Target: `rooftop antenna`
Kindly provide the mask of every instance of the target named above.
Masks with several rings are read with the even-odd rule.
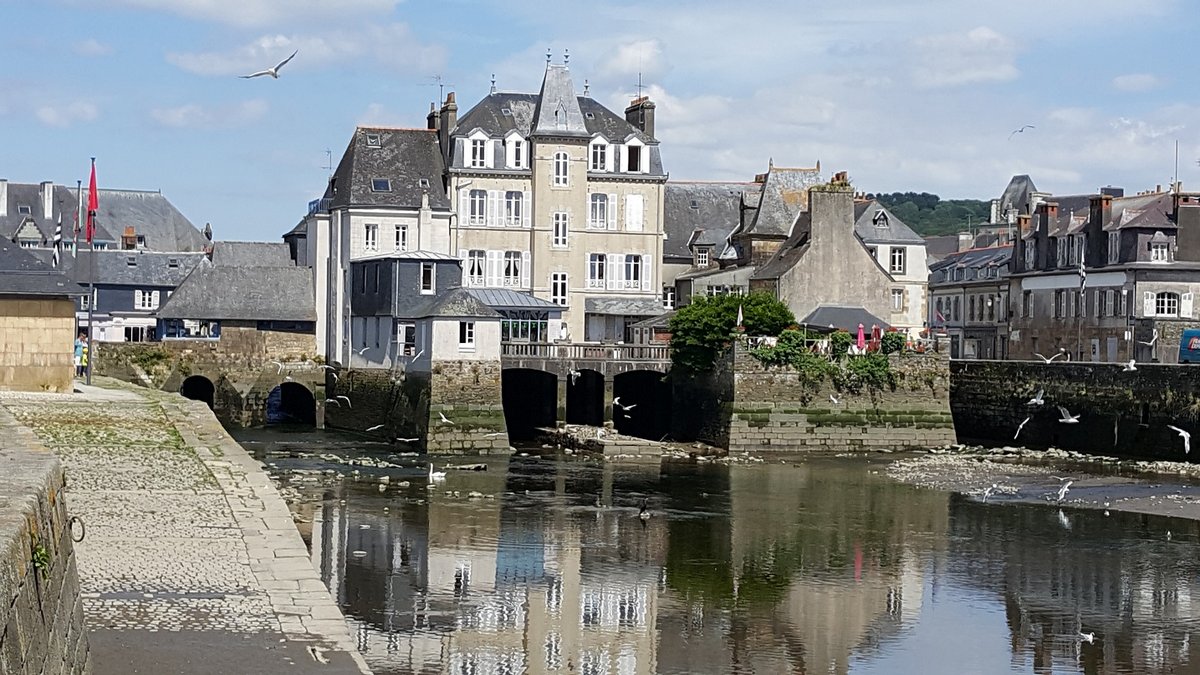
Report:
[[[1171,192],[1174,194],[1178,193],[1179,175],[1179,142],[1177,138],[1175,141],[1175,155],[1174,176],[1172,182],[1172,188]]]
[[[327,148],[325,152],[327,156],[327,160],[326,164],[323,168],[327,170],[328,172],[332,173],[332,154],[331,149]]]
[[[637,98],[641,98],[644,87],[642,79],[642,74],[639,70],[638,77],[638,82],[636,86],[637,88]]]
[[[439,73],[434,75],[430,76],[434,81],[433,83],[429,83],[428,86],[433,86],[435,83],[439,88],[439,102],[445,102],[444,90],[445,86],[454,87],[454,85],[445,83],[443,78]]]
[[[496,78],[494,72],[491,76],[491,84],[490,93],[496,93]]]

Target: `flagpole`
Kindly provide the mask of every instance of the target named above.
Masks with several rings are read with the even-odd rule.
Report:
[[[88,223],[86,229],[88,242],[90,246],[89,261],[89,292],[88,315],[88,331],[87,350],[88,362],[86,370],[86,383],[89,387],[92,383],[92,371],[95,360],[93,330],[93,315],[96,302],[95,283],[96,271],[94,237],[94,222],[95,214],[91,209],[91,204],[95,197],[93,193],[95,170],[95,157],[91,157],[92,169],[92,179],[89,190],[89,200]]]
[[[83,199],[81,185],[81,180],[77,178],[77,205],[73,227],[73,237],[72,256],[77,257],[78,248],[77,243],[80,224],[80,217],[83,207]]]

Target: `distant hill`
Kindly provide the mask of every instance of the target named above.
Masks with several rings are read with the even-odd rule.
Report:
[[[953,234],[968,229],[968,224],[977,225],[987,221],[990,216],[990,201],[978,200],[941,200],[936,194],[908,192],[872,194],[867,196],[878,200],[917,233],[923,236]]]

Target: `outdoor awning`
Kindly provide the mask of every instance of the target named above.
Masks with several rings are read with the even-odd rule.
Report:
[[[591,314],[625,316],[641,316],[648,317],[660,315],[664,312],[661,301],[657,299],[643,298],[603,297],[585,298],[585,312]]]
[[[885,331],[890,325],[861,307],[824,305],[818,307],[800,321],[803,325],[815,328],[823,328],[827,329],[831,326],[836,329],[855,332],[861,323],[867,331],[876,326]]]

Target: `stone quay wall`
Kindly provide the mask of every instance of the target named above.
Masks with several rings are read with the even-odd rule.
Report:
[[[1165,364],[1137,364],[1136,371],[1126,372],[1123,365],[1105,363],[954,360],[951,364],[951,409],[962,442],[990,446],[1054,447],[1086,453],[1146,459],[1185,460],[1183,439],[1167,425],[1172,425],[1194,434],[1200,433],[1200,366]],[[1061,423],[1059,405],[1080,418],[1077,424]],[[1044,405],[1027,404],[1042,389]],[[1018,436],[1016,429],[1028,418]]]
[[[675,387],[676,411],[685,407],[681,440],[701,439],[736,452],[831,450],[898,450],[945,445],[956,441],[949,403],[949,370],[946,352],[889,355],[889,364],[897,379],[895,390],[851,392],[838,391],[828,379],[815,389],[806,385],[800,374],[788,367],[766,366],[753,357],[746,346],[738,344],[718,362],[713,372],[699,378],[679,378]],[[700,414],[685,409],[703,410]]]
[[[0,298],[0,389],[34,391],[71,392],[74,377],[73,350],[75,334],[75,314],[72,300],[64,298],[32,299]]]
[[[85,630],[76,559],[63,489],[65,485],[63,469],[57,459],[37,441],[32,432],[18,425],[9,414],[0,409],[0,544],[4,555],[0,556],[0,657],[0,673],[22,673],[30,675],[91,673],[89,646]]]

